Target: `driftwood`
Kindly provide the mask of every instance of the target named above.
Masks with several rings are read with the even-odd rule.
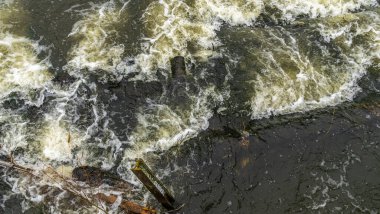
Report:
[[[163,207],[169,211],[175,210],[177,206],[174,198],[170,192],[164,185],[154,174],[152,171],[146,164],[142,159],[138,158],[135,165],[131,170],[139,179],[144,185],[153,195],[161,204]]]
[[[9,168],[13,169],[12,168],[20,172],[31,174],[33,175],[34,171],[35,170],[18,165],[12,162],[8,162],[6,161],[0,160],[0,166],[1,166]]]
[[[147,207],[143,207],[134,203],[129,201],[123,200],[119,206],[121,208],[131,214],[139,213],[140,214],[156,214],[157,212],[153,209]],[[100,193],[99,193],[95,196],[99,199],[108,203],[112,204],[116,202],[117,198],[117,196],[113,195],[107,195]]]
[[[48,179],[49,183],[58,184],[61,189],[71,193],[87,202],[91,205],[104,212],[105,213],[109,213],[105,209],[98,205],[99,200],[107,203],[112,204],[116,202],[118,196],[112,195],[107,196],[107,195],[100,193],[91,195],[83,192],[83,188],[75,182],[75,181],[61,175],[57,172],[51,167],[47,167],[42,170],[37,170],[30,168],[22,166],[16,163],[12,159],[8,160],[0,160],[0,167],[4,167],[35,178],[40,179]],[[153,209],[151,209],[126,200],[122,200],[119,206],[125,213],[132,214],[152,214],[157,212]]]

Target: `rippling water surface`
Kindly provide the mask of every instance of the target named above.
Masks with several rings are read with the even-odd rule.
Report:
[[[115,0],[107,1],[53,0],[0,0],[0,160],[9,160],[37,171],[52,167],[63,178],[70,179],[72,171],[79,166],[99,167],[130,183],[134,190],[123,197],[138,203],[160,207],[139,183],[129,170],[136,158],[144,158],[157,172],[179,201],[186,204],[180,213],[380,213],[380,105],[380,8],[377,0],[245,0]],[[97,213],[99,209],[61,189],[63,184],[43,176],[37,179],[6,169],[1,169],[0,213]],[[110,193],[122,196],[122,191],[105,183],[95,188],[79,182],[84,194]],[[170,60],[176,56],[185,56],[187,75],[176,77],[170,73]],[[115,213],[121,212],[116,204],[111,206],[99,202],[98,206]]]

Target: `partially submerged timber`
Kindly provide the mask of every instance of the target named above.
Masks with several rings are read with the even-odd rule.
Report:
[[[150,207],[142,206],[134,202],[121,198],[124,195],[116,195],[99,192],[97,189],[100,185],[107,184],[116,189],[122,193],[128,193],[132,191],[131,185],[127,182],[112,174],[95,167],[84,166],[75,168],[72,173],[72,177],[66,177],[61,174],[55,169],[47,165],[44,169],[35,169],[26,167],[19,164],[15,163],[11,156],[0,159],[0,167],[4,167],[29,177],[31,181],[34,179],[48,179],[50,183],[63,191],[67,191],[74,196],[80,198],[90,205],[105,213],[108,213],[107,209],[101,206],[101,202],[105,202],[111,205],[117,203],[122,211],[129,214],[153,214],[157,213],[157,210]],[[169,211],[177,211],[182,207],[177,203],[172,195],[164,185],[154,174],[142,159],[137,159],[135,166],[131,169],[132,171],[165,209]]]
[[[1,153],[12,154],[12,162],[37,171],[44,171],[49,165],[62,176],[73,180],[82,187],[86,194],[94,195],[94,190],[111,197],[101,203],[101,208],[111,212],[121,212],[121,198],[142,205],[160,206],[142,186],[130,170],[136,158],[143,157],[158,173],[160,179],[176,193],[176,199],[186,203],[183,213],[239,213],[328,212],[332,210],[339,213],[376,212],[380,206],[378,199],[379,171],[374,170],[378,164],[378,115],[372,113],[358,114],[356,120],[370,122],[360,125],[352,119],[351,105],[364,99],[375,101],[379,94],[379,0],[313,0],[269,1],[251,0],[161,0],[131,1],[127,0],[57,1],[3,0],[0,4],[0,135]],[[96,213],[99,209],[84,200],[58,188],[48,179],[32,179],[17,172],[0,168],[0,213],[34,212],[34,207],[45,213]],[[181,55],[188,65],[176,64],[172,73],[170,60]],[[336,120],[335,115],[347,112],[350,120]],[[329,112],[324,119],[318,119],[320,111]],[[72,172],[76,169],[76,178],[72,179]],[[301,118],[299,125],[294,117]]]
[[[60,190],[68,193],[72,195],[72,197],[76,197],[80,199],[86,204],[93,207],[102,212],[108,213],[108,209],[102,206],[102,202],[105,202],[109,204],[113,204],[117,203],[122,212],[129,214],[154,214],[158,212],[155,209],[149,208],[127,200],[122,198],[124,196],[99,192],[98,186],[103,183],[99,181],[104,179],[105,172],[91,167],[81,167],[74,170],[72,178],[63,176],[55,169],[47,165],[44,169],[35,169],[26,167],[16,163],[10,158],[7,160],[0,160],[0,167],[4,167],[10,170],[15,171],[29,178],[31,183],[34,179],[45,180],[52,186],[47,186],[48,189],[55,188],[56,195],[61,194]],[[127,182],[119,180],[118,192],[119,192],[122,187],[125,194],[132,190],[128,186]],[[121,187],[119,183],[123,183]]]
[[[154,196],[162,205],[164,208],[170,211],[174,210],[179,207],[177,207],[175,199],[169,191],[160,180],[156,177],[152,171],[146,164],[142,159],[137,159],[136,162],[135,166],[131,169],[132,171],[139,179],[144,185]]]

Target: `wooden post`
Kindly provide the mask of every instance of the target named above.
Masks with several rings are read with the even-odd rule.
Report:
[[[174,210],[175,208],[175,204],[174,206],[175,201],[174,197],[171,194],[158,178],[155,176],[151,170],[145,163],[142,159],[136,159],[136,165],[131,169],[132,171],[139,179],[144,185],[153,195],[162,205],[162,206],[168,210]]]
[[[177,78],[181,76],[186,76],[186,67],[185,58],[181,56],[177,56],[172,59],[171,60],[171,66],[172,76],[173,78]]]

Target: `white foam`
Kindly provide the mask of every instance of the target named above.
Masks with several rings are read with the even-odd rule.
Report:
[[[71,50],[69,54],[70,58],[66,69],[70,71],[72,75],[79,75],[79,70],[87,69],[90,71],[103,70],[109,72],[115,72],[117,67],[121,63],[124,50],[124,45],[120,44],[113,44],[110,38],[117,37],[117,32],[114,27],[126,17],[120,15],[113,1],[103,3],[100,7],[96,6],[93,7],[92,11],[85,14],[84,19],[75,23],[69,37],[73,38],[78,42]]]
[[[0,47],[1,51],[0,60],[0,98],[5,96],[14,91],[22,92],[27,94],[29,90],[37,89],[41,89],[48,85],[52,77],[48,71],[49,64],[48,59],[43,60],[39,60],[37,56],[41,50],[41,48],[36,41],[34,42],[26,38],[17,36],[7,33],[0,33]]]
[[[0,61],[0,100],[14,91],[26,94],[47,88],[51,97],[49,113],[45,113],[44,120],[31,124],[16,113],[4,111],[1,105],[0,122],[7,124],[2,126],[0,140],[4,143],[3,148],[7,153],[21,147],[36,152],[16,161],[28,164],[34,164],[35,168],[42,169],[45,164],[57,165],[64,175],[70,175],[72,168],[78,165],[98,164],[102,162],[102,167],[108,169],[113,167],[115,156],[123,144],[108,126],[108,114],[96,99],[96,86],[87,83],[94,95],[89,98],[83,98],[84,102],[89,102],[91,106],[93,124],[85,130],[80,130],[74,126],[79,117],[71,101],[76,99],[77,90],[85,80],[80,80],[65,88],[51,85],[51,76],[47,71],[50,65],[48,59],[42,60],[37,57],[41,48],[37,42],[9,33],[0,24],[0,59],[6,59]],[[148,8],[143,18],[146,25],[146,37],[142,49],[142,54],[137,55],[137,66],[132,68],[135,72],[139,66],[142,73],[151,74],[159,68],[168,69],[169,59],[177,55],[182,55],[194,62],[203,61],[217,54],[213,49],[220,45],[217,35],[222,20],[230,25],[251,25],[268,4],[282,11],[282,19],[292,20],[301,15],[308,15],[313,18],[343,14],[367,5],[376,4],[375,0],[345,2],[331,1],[329,5],[322,1],[292,1],[286,3],[278,1],[237,1],[215,0],[185,1],[161,0],[152,3]],[[254,80],[255,88],[255,95],[250,102],[253,119],[269,116],[271,114],[282,114],[305,111],[351,100],[360,89],[356,83],[365,73],[365,69],[374,59],[379,57],[378,18],[372,25],[345,25],[341,28],[321,24],[319,30],[327,42],[335,42],[343,37],[348,48],[353,44],[352,38],[359,35],[368,34],[374,35],[373,43],[370,48],[362,46],[354,47],[344,59],[346,72],[341,76],[327,76],[319,70],[320,66],[314,64],[297,49],[297,38],[290,38],[291,42],[280,41],[279,47],[283,48],[290,60],[294,60],[301,71],[290,74],[277,61],[275,53],[267,50],[263,53],[268,63],[275,66],[267,69],[264,75]],[[220,102],[229,97],[210,86],[192,97],[191,103],[184,109],[176,109],[161,103],[153,103],[138,114],[138,124],[127,143],[132,147],[125,152],[122,167],[130,166],[129,160],[143,155],[148,152],[166,150],[195,136],[208,127],[208,121],[212,115],[211,102]],[[82,75],[79,70],[115,72],[128,72],[122,59],[125,54],[124,45],[109,42],[111,37],[118,36],[114,26],[120,23],[129,1],[118,9],[112,1],[87,10],[83,19],[74,25],[70,36],[78,42],[69,53],[70,59],[67,69],[72,75]],[[21,178],[12,181],[15,192],[21,193],[31,200],[42,201],[44,196],[38,192],[28,179]],[[59,183],[52,184],[43,179],[32,184],[37,186],[50,185],[60,186]],[[95,155],[92,150],[93,148],[106,150],[101,157]],[[314,84],[318,95],[313,95],[310,100],[309,90]],[[63,197],[57,197],[57,203],[50,208],[58,213],[59,208],[58,203]],[[88,146],[85,142],[93,136],[93,144]],[[328,180],[329,185],[339,185],[338,181]],[[96,136],[100,131],[107,137],[101,138]],[[195,46],[194,50],[189,51],[189,44]],[[62,161],[69,164],[62,167]],[[75,10],[74,6],[68,12]],[[357,32],[351,32],[357,27]],[[331,70],[338,69],[332,66]]]
[[[201,131],[207,129],[208,125],[208,119],[213,115],[209,106],[209,100],[213,95],[213,99],[222,102],[224,98],[216,92],[214,87],[211,87],[199,93],[197,97],[193,97],[193,100],[188,109],[176,110],[171,109],[169,106],[162,104],[151,104],[145,112],[138,114],[138,125],[129,139],[129,144],[133,145],[133,149],[127,150],[124,156],[128,160],[133,160],[140,157],[144,154],[151,151],[163,151],[168,149],[197,135]]]
[[[297,112],[303,112],[318,108],[337,105],[343,102],[353,100],[356,94],[362,90],[358,85],[358,81],[362,76],[366,74],[366,68],[371,65],[379,54],[379,44],[378,40],[380,27],[377,21],[380,17],[374,12],[365,12],[357,14],[351,14],[323,19],[310,26],[312,28],[317,28],[326,41],[341,48],[341,64],[336,65],[332,64],[319,64],[318,62],[312,61],[299,49],[298,42],[299,38],[292,38],[291,34],[284,31],[280,33],[277,30],[267,29],[271,36],[262,41],[268,40],[263,49],[268,49],[263,51],[259,50],[251,53],[262,62],[267,71],[263,73],[257,74],[252,82],[253,94],[250,104],[252,110],[251,115],[252,119],[257,119],[274,115],[287,114]],[[331,58],[330,54],[324,47],[320,47],[324,58]],[[358,37],[368,38],[358,43],[354,43],[354,39]],[[297,71],[298,73],[292,74]]]
[[[221,104],[229,96],[228,91],[222,92],[217,91],[215,87],[211,86],[209,88],[203,89],[198,94],[191,97],[193,99],[185,109],[170,108],[168,105],[151,103],[147,109],[143,109],[138,115],[138,124],[127,143],[132,147],[124,151],[124,156],[122,162],[118,168],[118,173],[131,183],[136,183],[135,178],[129,174],[128,170],[132,165],[133,160],[144,157],[147,153],[154,152],[161,152],[180,144],[198,135],[203,130],[208,128],[208,121],[212,116],[213,114],[211,110],[212,104],[210,103],[217,103]]]
[[[228,23],[231,25],[251,25],[262,12],[264,8],[264,3],[260,0],[259,1],[255,0],[200,0],[195,2],[195,7],[198,11],[198,15],[203,19],[208,20],[208,22],[212,22],[219,19]]]
[[[284,2],[275,0],[265,1],[251,0],[247,1],[237,0],[230,1],[224,0],[204,0],[187,2],[175,0],[163,0],[152,2],[147,8],[142,18],[145,25],[145,42],[142,46],[142,53],[136,56],[137,67],[145,77],[139,76],[135,79],[155,79],[154,75],[157,69],[168,69],[170,59],[178,55],[184,56],[192,61],[203,61],[217,53],[212,50],[220,45],[216,35],[222,20],[231,25],[252,25],[256,18],[266,12],[265,7],[273,7],[282,12],[280,19],[291,21],[302,15],[307,15],[313,18],[340,15],[366,6],[377,5],[376,0],[353,0],[345,2],[334,0],[328,2],[317,0],[307,1],[295,0]],[[114,26],[120,23],[126,16],[121,17],[130,1],[125,2],[121,8],[117,7],[114,1],[109,1],[100,6],[94,6],[91,12],[86,11],[84,19],[75,24],[70,35],[79,42],[70,52],[71,59],[67,66],[73,75],[79,74],[78,70],[86,68],[92,71],[103,70],[115,73],[124,74],[131,71],[123,62],[124,48],[123,44],[112,44],[108,39],[118,36]],[[196,49],[190,52],[188,48],[190,42]]]
[[[28,131],[27,128],[27,121],[23,120],[20,116],[12,114],[13,112],[8,111],[4,109],[1,109],[0,116],[0,122],[2,125],[0,128],[1,133],[0,137],[1,147],[1,152],[9,154],[13,151],[18,148],[21,148],[27,146]]]
[[[61,161],[69,161],[72,157],[72,151],[71,153],[73,147],[72,143],[72,139],[76,139],[70,131],[65,128],[57,121],[51,121],[45,125],[41,132],[39,142],[42,146],[44,156],[50,160]]]
[[[142,72],[148,74],[154,72],[156,68],[168,69],[169,65],[170,59],[178,55],[183,56],[188,59],[202,61],[213,55],[212,48],[218,46],[219,42],[216,38],[216,34],[215,30],[218,29],[218,24],[192,18],[199,15],[197,12],[183,1],[169,0],[163,0],[151,3],[145,12],[143,18],[145,23],[146,33],[145,43],[142,48],[144,52],[136,57],[140,68]],[[196,52],[190,52],[188,48],[189,43],[196,47]]]
[[[22,30],[16,33],[12,33],[17,26],[4,25],[4,9],[16,19],[23,15],[23,11],[12,4],[10,8],[0,8],[0,129],[1,155],[8,155],[12,154],[15,162],[21,165],[35,169],[36,173],[48,166],[56,166],[63,176],[71,175],[71,169],[79,163],[85,163],[78,159],[72,149],[85,150],[83,143],[87,136],[68,121],[71,115],[65,115],[72,113],[67,111],[69,101],[76,96],[81,79],[66,88],[55,85],[51,82],[52,76],[48,71],[50,67],[49,58],[39,59],[41,52],[46,52],[47,48],[40,45],[38,41],[33,41],[25,37]],[[13,188],[11,194],[22,194],[26,199],[22,204],[23,209],[27,209],[30,202],[42,202],[52,191],[42,192],[41,187],[47,188],[56,187],[61,188],[61,183],[44,175],[35,180],[27,176],[20,176],[10,174],[2,178]],[[45,118],[41,121],[27,118],[25,111],[30,105],[41,106],[44,102],[44,92],[49,92],[50,102],[44,107],[49,107],[49,113],[45,113]],[[8,100],[13,98],[9,96],[13,92],[17,93],[16,99],[24,100],[25,104],[19,109],[5,109],[3,105]],[[48,205],[57,210],[62,202],[57,197],[53,204]],[[13,153],[18,149],[22,149],[22,155]],[[70,164],[62,167],[62,162]],[[87,161],[88,156],[82,157]],[[45,110],[41,108],[38,113]],[[4,204],[7,196],[4,196]],[[19,12],[16,17],[15,11]]]
[[[299,0],[281,1],[275,0],[271,0],[264,3],[267,5],[273,7],[281,11],[281,19],[292,21],[298,17],[302,15],[306,15],[312,18],[322,17],[335,16],[345,14],[351,11],[357,10],[363,7],[373,6],[378,4],[376,0],[351,0],[347,1],[335,0],[324,1],[320,0],[309,0],[307,1]]]

